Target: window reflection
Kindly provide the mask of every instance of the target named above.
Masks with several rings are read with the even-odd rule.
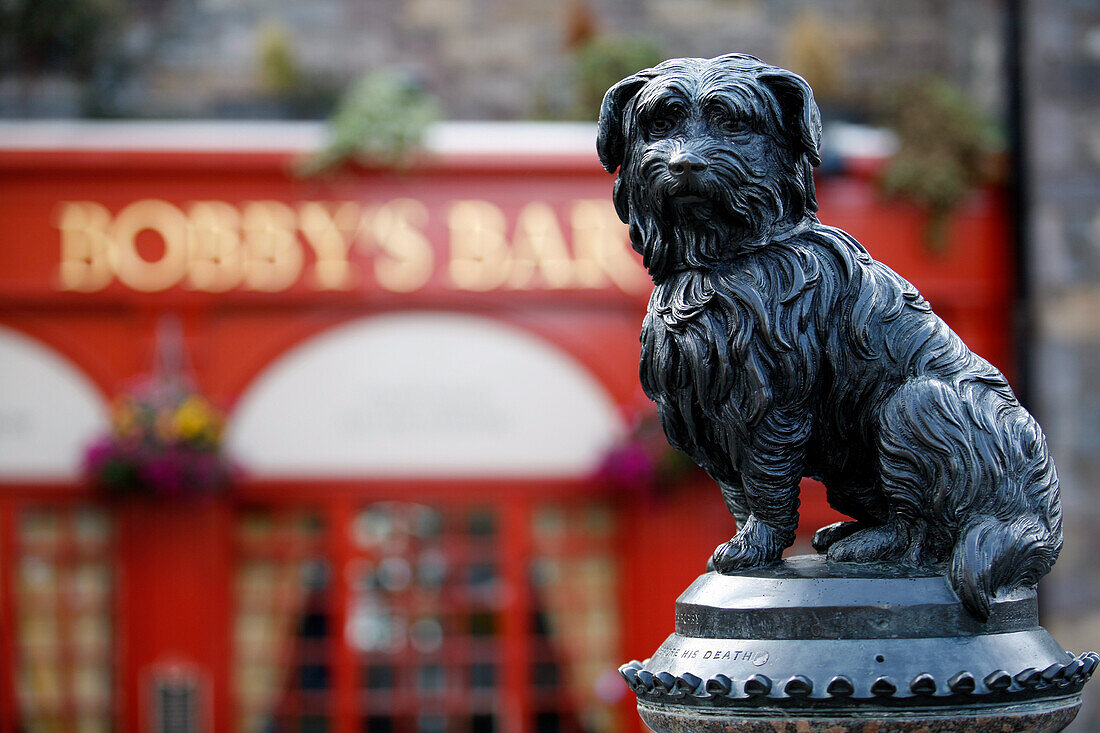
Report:
[[[500,683],[502,589],[499,576],[498,517],[495,510],[481,507],[441,508],[401,502],[380,502],[363,507],[354,519],[349,532],[357,554],[348,574],[352,589],[346,633],[347,642],[359,655],[361,730],[400,733],[490,732],[495,730]]]
[[[500,729],[506,691],[517,673],[527,681],[522,693],[528,730],[616,733],[620,722],[615,703],[625,690],[614,669],[620,661],[615,603],[618,596],[614,513],[604,504],[581,502],[539,505],[528,514],[530,524],[507,528],[525,550],[519,564],[505,554],[501,514],[496,509],[470,505],[440,507],[389,501],[362,505],[335,537],[315,513],[269,510],[244,512],[238,524],[237,602],[234,638],[241,728],[247,731],[328,730],[335,716],[335,654],[349,655],[354,697],[350,700],[357,730],[402,733],[491,733]],[[342,630],[333,626],[334,579],[346,584],[339,592],[345,603]],[[510,626],[503,615],[523,593],[525,615]],[[507,642],[526,646],[525,653],[504,655]],[[92,580],[100,570],[91,565],[79,570]],[[51,570],[29,568],[49,584]],[[52,529],[43,524],[39,534],[47,537]],[[344,566],[330,564],[339,555]]]

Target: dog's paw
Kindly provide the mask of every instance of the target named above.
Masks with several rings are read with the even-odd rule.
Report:
[[[887,523],[882,525],[868,527],[852,532],[846,537],[838,538],[828,547],[827,556],[829,560],[843,562],[873,562],[894,560],[902,556],[908,550],[910,537],[898,523]]]
[[[778,532],[769,526],[750,517],[749,521],[733,538],[716,548],[707,565],[707,570],[723,574],[732,574],[739,571],[767,565],[779,560],[785,547]]]
[[[841,521],[822,527],[815,532],[811,542],[813,548],[819,553],[824,553],[836,542],[849,536],[866,526],[854,521]]]
[[[708,562],[706,570],[723,574],[731,574],[741,571],[769,564],[778,559],[760,548],[742,542],[735,537],[717,548]]]

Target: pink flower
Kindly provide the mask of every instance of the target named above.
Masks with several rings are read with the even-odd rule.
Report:
[[[598,472],[599,478],[616,488],[639,491],[648,491],[654,487],[656,479],[656,466],[642,444],[634,441],[622,445],[610,451],[605,458]]]
[[[164,451],[145,458],[139,470],[138,475],[141,483],[155,495],[168,496],[179,496],[183,494],[185,487],[184,464],[173,451]]]
[[[86,450],[83,464],[85,473],[90,474],[99,473],[107,462],[117,457],[118,450],[113,440],[109,437],[102,437],[90,445]]]

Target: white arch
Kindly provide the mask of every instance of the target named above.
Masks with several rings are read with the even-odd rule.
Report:
[[[264,477],[471,476],[581,476],[595,468],[607,447],[625,430],[617,406],[599,383],[569,355],[522,330],[483,317],[443,312],[411,312],[360,319],[315,337],[276,361],[252,383],[231,415],[227,437],[230,453],[253,475]]]
[[[48,347],[8,327],[0,326],[0,481],[37,480],[70,480],[78,476],[83,453],[90,442],[107,430],[109,422],[107,405],[91,381],[67,359]]]

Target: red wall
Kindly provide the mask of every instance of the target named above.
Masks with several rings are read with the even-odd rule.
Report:
[[[398,309],[457,309],[507,321],[542,336],[582,362],[625,409],[637,402],[637,334],[648,291],[641,270],[615,265],[626,289],[604,274],[581,283],[573,215],[576,201],[609,201],[612,180],[593,158],[457,158],[438,160],[406,173],[355,170],[330,179],[299,179],[290,173],[291,156],[285,154],[0,152],[0,322],[43,341],[75,362],[108,397],[151,366],[155,322],[163,312],[179,313],[199,386],[228,410],[263,367],[305,338],[352,318]],[[317,258],[301,230],[293,232],[303,258],[300,276],[274,293],[237,285],[223,293],[196,291],[186,280],[154,292],[141,292],[116,278],[90,293],[71,289],[60,272],[63,243],[58,224],[63,202],[95,202],[114,217],[137,200],[160,200],[185,213],[194,201],[219,201],[241,214],[249,201],[282,201],[301,213],[300,202],[355,202],[360,211],[406,198],[420,203],[425,217],[412,216],[413,229],[429,242],[434,262],[429,276],[412,292],[393,292],[379,280],[378,261],[408,264],[375,245],[353,245],[347,259],[353,276],[338,289],[318,289]],[[215,560],[196,560],[204,551],[228,542],[228,513],[224,505],[167,510],[141,506],[124,509],[120,542],[123,644],[120,659],[124,715],[131,723],[141,716],[139,681],[146,666],[179,654],[208,666],[217,695],[214,714],[220,730],[227,727],[229,569]],[[956,219],[947,250],[933,254],[923,242],[921,214],[905,204],[882,203],[867,177],[842,177],[819,182],[822,221],[849,230],[878,257],[912,280],[973,349],[1008,370],[1011,274],[1002,200],[997,192],[976,193]],[[714,546],[729,537],[734,525],[710,487],[682,488],[679,495],[623,503],[623,563],[624,659],[647,656],[672,629],[672,601],[699,572]],[[531,274],[481,292],[456,287],[452,274],[455,201],[490,201],[506,219],[505,238],[511,257],[556,244],[554,231],[538,244],[520,239],[542,233],[544,204],[552,211],[572,261],[573,283],[556,288],[551,253],[531,259]],[[309,500],[375,490],[366,476],[362,482],[319,483],[296,489],[245,484],[239,496],[284,496]],[[833,518],[817,488],[808,487],[802,522],[811,530]],[[54,489],[80,492],[79,487],[10,486],[0,489],[0,508]],[[133,251],[149,262],[165,256],[165,245],[147,230],[136,237]],[[424,491],[480,492],[480,484],[436,482]],[[558,482],[554,491],[590,491],[583,482]],[[531,490],[531,482],[504,482],[502,491]],[[619,247],[625,249],[625,230],[619,229]],[[371,236],[393,235],[383,227]]]

